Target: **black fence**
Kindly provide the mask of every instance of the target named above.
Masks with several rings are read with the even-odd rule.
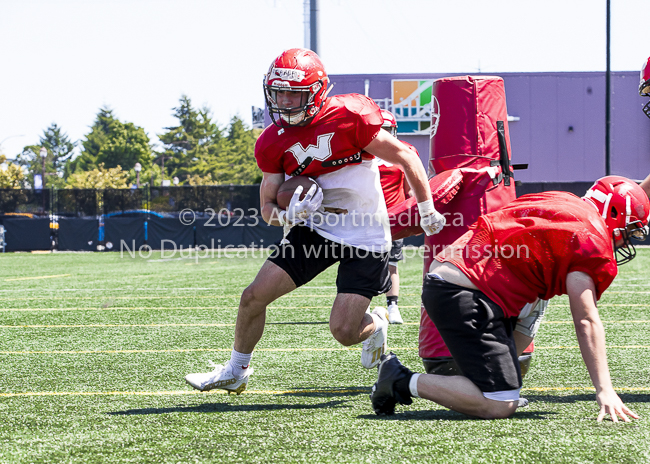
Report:
[[[164,217],[177,217],[180,212],[188,209],[208,217],[217,214],[234,214],[242,216],[255,216],[260,215],[259,184],[253,185],[156,187],[151,187],[136,189],[47,189],[43,190],[21,189],[0,189],[0,216],[14,216],[29,217],[54,215],[60,217],[97,217],[103,215],[137,214],[146,211],[159,214]],[[549,183],[526,183],[517,186],[517,195],[554,190],[569,191],[581,197],[592,184],[591,182],[571,182]]]
[[[260,206],[259,197],[259,185],[231,185],[227,186],[205,186],[151,187],[136,189],[46,189],[42,190],[24,189],[0,189],[0,215],[19,216],[26,217],[55,215],[59,217],[92,217],[143,212],[148,211],[166,216],[177,216],[179,212],[189,209],[197,213],[209,215],[219,212],[249,216],[259,215]]]
[[[53,213],[60,216],[71,217],[95,217],[99,215],[100,193],[101,191],[93,189],[64,189],[55,191],[53,209]]]
[[[46,250],[51,249],[85,251],[118,250],[123,246],[139,248],[145,245],[157,250],[170,245],[186,248],[201,246],[269,246],[282,238],[282,228],[268,226],[260,217],[259,185],[149,187],[137,189],[0,189],[0,225],[4,224],[6,232],[6,251]]]
[[[148,192],[148,209],[156,212],[165,213],[179,212],[187,209],[197,212],[202,212],[206,214],[233,212],[239,215],[251,216],[260,215],[259,183],[254,185],[175,187],[151,187]]]
[[[84,251],[139,249],[143,246],[155,249],[206,247],[211,249],[229,247],[267,247],[282,240],[282,228],[267,225],[260,216],[259,185],[231,186],[166,187],[154,187],[138,189],[66,189],[56,190],[0,189],[0,224],[6,229],[6,251],[46,250],[50,249]],[[569,191],[581,197],[592,184],[587,182],[565,183],[528,183],[517,186],[517,195],[554,190]],[[421,245],[424,239],[421,235],[408,238],[406,244]]]
[[[9,214],[22,215],[25,217],[49,215],[52,209],[52,198],[53,190],[47,189],[43,190],[21,189],[0,189],[0,214]]]

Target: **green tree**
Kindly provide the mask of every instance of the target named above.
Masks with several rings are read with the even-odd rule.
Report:
[[[114,116],[111,109],[104,107],[99,112],[89,134],[88,133],[82,143],[83,149],[81,155],[70,163],[65,173],[67,177],[76,172],[90,171],[98,168],[101,163],[107,168],[114,168],[118,166],[123,166],[128,169],[132,168],[138,161],[145,172],[151,169],[153,160],[149,138],[142,128],[128,122],[122,122]]]
[[[260,132],[257,130],[249,129],[239,117],[236,116],[231,119],[224,149],[219,155],[215,161],[213,174],[217,184],[251,184],[260,183],[262,178],[262,173],[255,162],[254,151],[255,142]]]
[[[178,107],[174,108],[174,115],[180,123],[176,126],[165,128],[166,132],[157,135],[166,148],[157,158],[157,164],[161,165],[164,157],[165,177],[168,179],[177,175],[183,184],[198,185],[231,184],[251,184],[261,182],[262,174],[255,161],[254,154],[255,142],[261,131],[248,128],[238,115],[232,118],[229,127],[225,131],[212,121],[209,108],[194,109],[188,96],[184,95],[180,98]]]
[[[215,185],[216,183],[211,173],[203,176],[196,174],[194,175],[188,175],[186,182],[191,186]]]
[[[178,119],[179,125],[165,128],[165,133],[157,135],[166,148],[157,158],[165,157],[165,175],[167,179],[176,176],[184,181],[193,175],[202,178],[212,173],[214,161],[223,148],[223,131],[212,120],[209,108],[205,106],[200,109],[195,109],[192,105],[190,98],[183,94],[179,101],[179,106],[173,109],[173,115]]]
[[[19,165],[7,161],[7,157],[0,153],[0,188],[22,188],[24,185],[25,176],[22,169]],[[3,167],[4,163],[7,166]]]
[[[48,151],[48,157],[51,157],[51,164],[55,173],[62,173],[65,165],[71,158],[74,150],[75,144],[71,142],[67,134],[63,133],[56,123],[54,123],[44,131],[44,135],[40,139],[40,146],[45,147]]]
[[[34,186],[34,174],[41,175],[43,172],[43,161],[40,155],[40,145],[29,145],[24,147],[21,153],[16,156],[16,164],[26,169],[27,174],[25,180],[29,185]],[[45,164],[45,172],[51,172],[51,165],[49,162],[48,157],[46,157]]]
[[[91,188],[99,189],[114,188],[128,188],[130,175],[129,172],[122,170],[121,166],[106,168],[103,163],[99,163],[99,167],[86,171],[79,171],[71,174],[67,180],[66,188],[82,188],[86,189]]]
[[[90,133],[86,135],[85,139],[82,143],[83,150],[80,156],[69,163],[66,167],[66,171],[65,176],[66,178],[71,174],[78,171],[82,172],[91,170],[97,167],[98,163],[97,157],[102,148],[107,142],[111,122],[116,120],[111,109],[105,107],[100,109],[92,126]]]
[[[42,174],[45,169],[45,174],[44,185],[48,187],[62,187],[65,183],[61,178],[64,174],[66,164],[70,159],[73,154],[75,145],[56,123],[52,123],[48,128],[44,130],[38,144],[25,146],[22,152],[16,158],[19,165],[25,167],[28,172],[27,181],[34,186],[34,174]],[[46,148],[46,153],[45,160],[41,159],[41,148]]]

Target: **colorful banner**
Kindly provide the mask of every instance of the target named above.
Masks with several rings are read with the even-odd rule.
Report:
[[[416,133],[423,132],[428,135],[431,122],[432,80],[402,79],[395,79],[391,81],[392,91],[392,110],[398,122],[398,133]]]

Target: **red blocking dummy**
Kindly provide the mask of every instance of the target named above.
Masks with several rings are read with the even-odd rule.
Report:
[[[436,207],[447,217],[447,225],[441,233],[425,238],[425,255],[424,272],[426,273],[434,256],[466,232],[479,216],[496,210],[515,199],[515,188],[510,169],[510,145],[504,84],[502,78],[487,76],[478,77],[468,76],[437,79],[432,86],[433,102],[431,144],[429,169],[432,180],[440,176],[449,176],[449,172],[462,176],[460,187],[447,203],[435,203]],[[451,356],[436,328],[422,307],[419,337],[419,355],[423,358]]]

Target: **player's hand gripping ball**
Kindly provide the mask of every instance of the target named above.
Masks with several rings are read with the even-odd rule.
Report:
[[[318,185],[314,180],[306,176],[295,176],[290,178],[282,184],[279,187],[276,197],[276,202],[281,209],[287,209],[292,199],[294,193],[297,188],[302,185],[303,189],[299,200],[303,200],[309,189],[314,185]]]
[[[290,179],[281,185],[278,191],[276,198],[278,205],[286,210],[286,214],[281,214],[281,221],[293,224],[300,222],[308,218],[320,208],[323,198],[323,194],[322,190],[314,180],[307,177],[296,176]]]

